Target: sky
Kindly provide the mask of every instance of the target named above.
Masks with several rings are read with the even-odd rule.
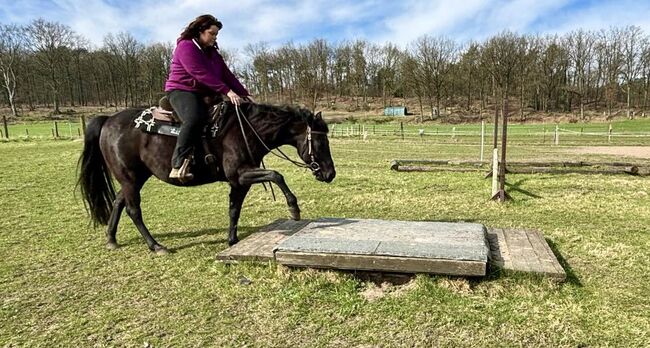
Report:
[[[332,0],[168,0],[0,0],[0,24],[27,24],[39,17],[67,25],[95,45],[100,46],[107,33],[129,32],[144,43],[159,42],[174,42],[183,28],[196,16],[207,13],[214,15],[225,25],[218,37],[219,46],[231,50],[239,50],[248,44],[264,42],[273,48],[288,42],[299,44],[321,38],[333,43],[349,40],[363,39],[380,44],[390,42],[405,47],[422,35],[445,36],[458,42],[481,41],[505,30],[528,34],[561,34],[577,29],[598,30],[616,26],[638,25],[646,34],[650,34],[650,0],[394,0],[360,0],[354,1]]]

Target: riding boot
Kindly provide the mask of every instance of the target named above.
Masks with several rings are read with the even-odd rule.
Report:
[[[189,167],[191,159],[189,158],[185,158],[180,168],[172,168],[171,173],[170,171],[169,178],[172,179],[177,179],[182,183],[188,182],[194,178],[193,174],[189,172]]]

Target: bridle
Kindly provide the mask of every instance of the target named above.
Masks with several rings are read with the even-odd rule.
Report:
[[[320,171],[320,167],[318,163],[315,161],[315,157],[313,153],[313,145],[312,134],[328,135],[327,134],[327,132],[317,131],[312,131],[311,126],[307,125],[306,135],[306,139],[305,140],[308,144],[308,155],[310,159],[311,163],[308,164],[309,168],[314,174]]]
[[[316,131],[312,130],[310,126],[307,125],[305,141],[308,143],[308,155],[311,162],[307,164],[296,161],[290,158],[281,150],[279,148],[275,149],[278,153],[268,147],[266,143],[262,139],[258,133],[247,118],[242,115],[244,113],[240,110],[239,105],[235,104],[235,108],[241,131],[250,157],[253,161],[254,159],[252,152],[247,138],[245,132],[242,120],[243,119],[251,130],[258,140],[264,147],[270,153],[299,167],[310,169],[314,175],[320,171],[320,165],[316,162],[314,153],[313,152],[313,134],[327,135],[327,132]]]

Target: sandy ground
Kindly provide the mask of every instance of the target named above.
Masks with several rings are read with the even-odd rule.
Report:
[[[616,155],[629,157],[642,158],[646,158],[650,159],[650,146],[592,146],[588,147],[581,147],[571,150],[571,152],[579,154],[595,154]]]

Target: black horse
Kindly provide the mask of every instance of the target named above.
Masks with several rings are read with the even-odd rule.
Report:
[[[194,177],[191,181],[182,183],[177,180],[167,178],[171,168],[171,158],[176,138],[162,135],[145,133],[134,127],[134,120],[142,113],[143,109],[128,109],[109,116],[97,116],[88,123],[85,135],[84,149],[79,161],[80,170],[78,183],[94,224],[106,225],[107,247],[111,249],[117,248],[116,233],[121,213],[124,208],[144,238],[150,250],[161,255],[169,252],[154,239],[143,222],[140,205],[140,190],[152,175],[163,181],[176,186],[196,186],[223,180],[230,184],[229,205],[229,245],[238,243],[237,228],[242,204],[252,184],[266,182],[275,183],[283,192],[293,219],[300,220],[300,211],[295,195],[290,191],[281,174],[276,171],[259,168],[262,158],[272,150],[284,145],[295,146],[300,157],[307,165],[299,163],[311,169],[317,180],[330,183],[336,175],[327,137],[328,128],[321,115],[296,107],[246,103],[241,106],[241,113],[230,103],[217,136],[209,141],[210,152],[217,155],[217,170],[211,169],[198,158],[192,168]],[[121,189],[116,195],[111,177],[115,178],[121,185]]]

